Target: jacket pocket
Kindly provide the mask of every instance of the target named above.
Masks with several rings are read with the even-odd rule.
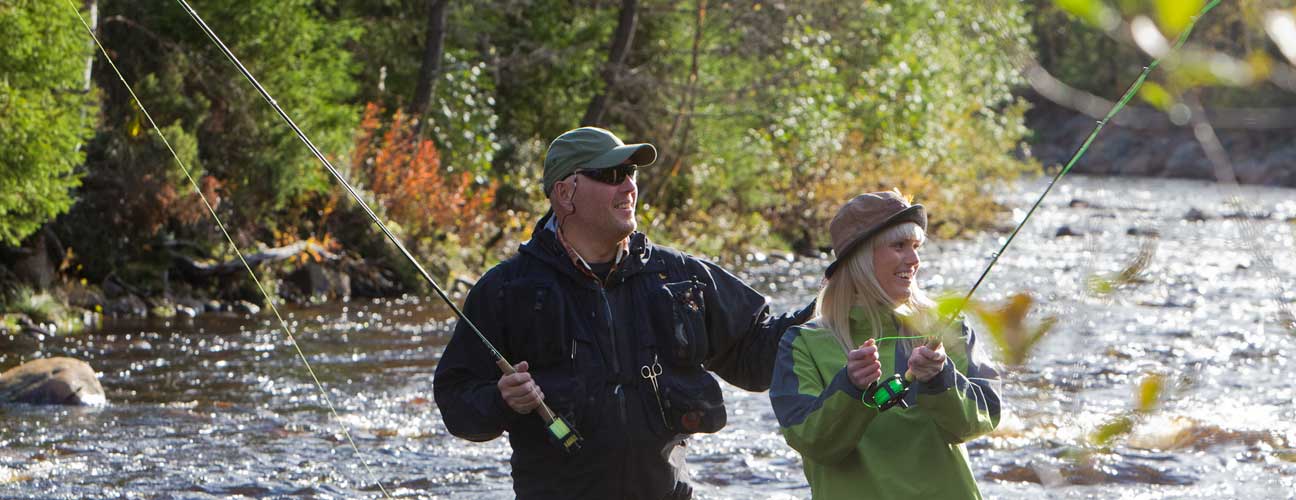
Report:
[[[659,379],[659,398],[649,401],[649,405],[654,411],[650,417],[661,422],[667,435],[681,434],[712,433],[718,431],[726,425],[727,415],[720,386],[712,376],[701,368],[679,370]]]
[[[503,292],[504,306],[501,310],[508,340],[509,362],[516,363],[526,360],[533,369],[556,366],[564,360],[572,358],[574,338],[568,333],[562,295],[550,284],[529,282],[513,284]]]
[[[663,328],[658,327],[658,333],[669,361],[680,367],[698,367],[706,360],[708,345],[705,326],[705,310],[704,289],[701,283],[695,280],[673,283],[667,283],[661,286],[669,298],[666,302],[671,306],[667,316],[669,323]]]

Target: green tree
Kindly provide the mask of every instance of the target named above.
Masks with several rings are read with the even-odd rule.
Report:
[[[85,63],[91,51],[79,22],[64,3],[34,0],[11,0],[0,2],[0,73],[0,244],[15,246],[50,220],[67,211],[74,201],[73,190],[80,184],[81,174],[75,169],[83,163],[84,153],[81,148],[93,129],[95,114],[90,107],[94,98],[85,83]]]
[[[320,231],[318,213],[332,186],[328,175],[268,105],[178,6],[109,1],[103,7],[102,39],[144,103],[212,197],[219,200],[218,210],[242,245],[308,236]],[[104,93],[103,121],[90,152],[84,198],[62,227],[84,260],[89,276],[140,274],[142,281],[169,265],[170,257],[157,246],[172,241],[184,241],[201,253],[223,253],[225,244],[168,152],[143,119],[142,113],[110,71],[97,71],[97,81]],[[361,33],[351,22],[327,20],[310,1],[213,1],[195,2],[195,8],[328,157],[345,159],[361,109],[352,103],[355,90],[355,67],[345,47]]]

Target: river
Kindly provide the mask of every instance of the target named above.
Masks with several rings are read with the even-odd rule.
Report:
[[[1039,315],[1056,315],[1058,322],[1021,366],[1005,368],[1003,390],[1007,413],[995,433],[967,444],[972,466],[986,498],[1296,498],[1296,369],[1291,360],[1296,335],[1281,322],[1296,300],[1293,284],[1296,190],[1157,179],[1092,178],[1070,176],[1054,190],[978,292],[979,299],[998,300],[1018,291],[1033,294]],[[193,319],[118,319],[81,334],[36,340],[25,336],[0,336],[0,369],[37,357],[64,355],[87,359],[99,372],[111,404],[86,408],[0,406],[0,498],[380,498],[375,478],[396,498],[511,498],[507,442],[470,443],[448,436],[431,399],[432,373],[452,325],[447,309],[427,298],[383,301],[357,301],[285,310],[295,335],[363,455],[356,457],[293,348],[269,316],[206,315]],[[807,498],[809,494],[797,454],[781,440],[766,393],[749,393],[726,386],[730,425],[720,433],[691,439],[687,464],[700,499]],[[782,312],[810,300],[826,261],[751,255],[732,265]],[[966,291],[1006,235],[992,232],[967,240],[929,243],[919,279],[930,290]],[[1162,374],[1166,389],[1153,410],[1136,416],[1131,432],[1100,446],[1091,438],[1096,430],[1116,418],[1133,415],[1136,387],[1150,373]],[[1000,199],[1020,218],[1047,180],[1023,181]],[[1092,277],[1113,275],[1143,252],[1149,264],[1106,294],[1093,291]],[[1076,236],[1056,236],[1064,225]]]

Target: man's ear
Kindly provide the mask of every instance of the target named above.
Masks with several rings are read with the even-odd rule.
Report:
[[[557,182],[554,186],[550,198],[551,204],[555,209],[555,213],[567,214],[574,210],[572,200],[574,196],[574,184],[565,180]]]

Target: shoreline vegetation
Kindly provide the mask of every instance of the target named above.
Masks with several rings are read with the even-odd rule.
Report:
[[[935,238],[956,238],[1000,226],[1005,218],[993,195],[1020,176],[1052,168],[1083,136],[1085,115],[1056,103],[1056,90],[1024,76],[1022,60],[1030,60],[1076,95],[1111,96],[1136,75],[1147,56],[1111,37],[1082,13],[1042,0],[962,4],[937,1],[749,3],[628,1],[575,6],[563,1],[401,2],[342,0],[326,3],[212,0],[201,12],[444,287],[461,290],[525,239],[547,203],[540,191],[539,164],[549,139],[582,123],[607,127],[628,140],[654,143],[661,156],[640,178],[639,228],[658,241],[719,259],[756,252],[814,256],[823,253],[831,210],[855,193],[898,187],[938,215],[930,227]],[[127,2],[83,0],[83,13],[141,98],[133,101],[70,10],[62,3],[20,0],[1,7],[0,74],[0,333],[64,334],[108,316],[175,316],[231,311],[256,314],[264,301],[198,196],[210,202],[275,299],[298,303],[427,292],[412,270],[178,8],[159,9]],[[1210,164],[1177,123],[1174,138],[1151,142],[1159,129],[1136,129],[1077,168],[1097,174],[1207,176]],[[1149,83],[1162,94],[1141,95],[1142,116],[1168,116],[1181,96],[1232,108],[1289,106],[1295,93],[1178,78],[1172,64]],[[1242,127],[1223,136],[1258,153],[1240,160],[1245,182],[1293,185],[1296,178],[1272,167],[1296,156],[1271,127],[1251,132]],[[1249,12],[1224,4],[1205,22],[1202,37],[1217,50],[1250,51],[1264,43]],[[180,159],[193,170],[201,192],[196,194],[143,114],[141,104],[155,117]],[[1170,34],[1180,14],[1157,13],[1157,21]]]

